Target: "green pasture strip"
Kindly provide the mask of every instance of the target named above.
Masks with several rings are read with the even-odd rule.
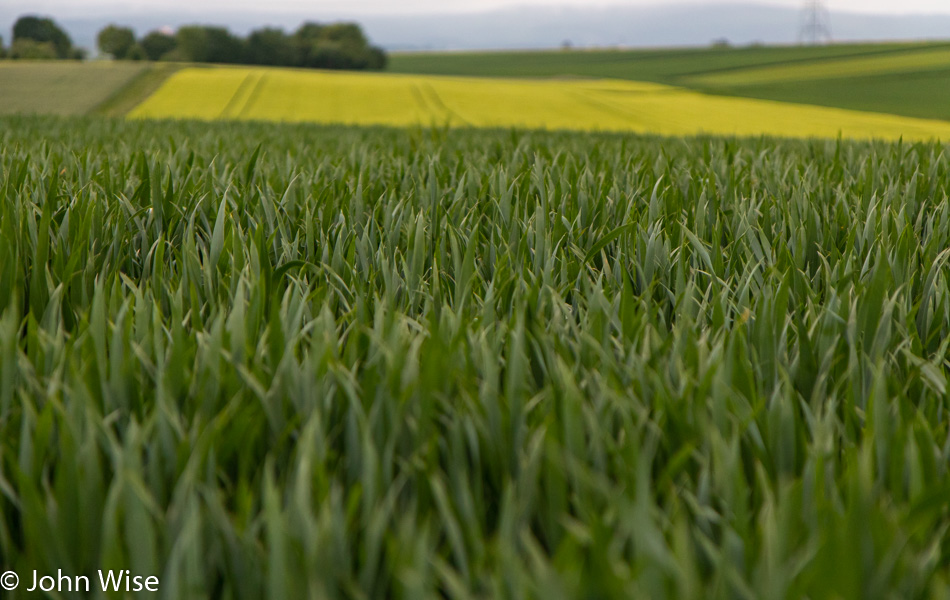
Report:
[[[571,51],[474,53],[394,54],[391,58],[391,70],[407,73],[512,77],[585,77],[629,79],[664,83],[716,94],[798,103],[933,119],[947,119],[950,100],[949,68],[943,62],[950,51],[946,42],[876,44],[718,49]]]
[[[148,68],[142,63],[104,61],[87,63],[67,61],[0,61],[0,115],[25,114],[83,115],[93,110],[111,97]]]
[[[29,586],[33,571],[95,576],[100,568],[160,577],[159,598],[655,598],[932,598],[950,594],[950,414],[950,168],[940,144],[575,134],[492,130],[354,128],[288,124],[0,118],[0,564]]]
[[[772,46],[733,48],[685,48],[679,49],[527,51],[416,53],[392,53],[388,71],[415,74],[477,76],[490,77],[588,77],[650,81],[678,85],[686,77],[745,68],[817,63],[827,60],[895,53],[934,48],[947,48],[945,43],[874,43],[870,44],[844,44],[824,46]]]
[[[901,73],[915,73],[923,71],[945,71],[950,69],[950,48],[933,49],[859,57],[853,57],[809,63],[739,69],[725,72],[703,74],[691,77],[686,80],[691,87],[747,86],[784,82],[800,82],[814,80]]]
[[[708,91],[725,95],[835,107],[847,107],[851,110],[881,112],[918,118],[950,120],[950,68],[944,70],[832,79],[781,82],[751,86],[728,87]]]
[[[151,63],[123,86],[116,90],[114,94],[90,110],[88,114],[113,117],[123,117],[158,89],[166,79],[182,66],[171,63]]]

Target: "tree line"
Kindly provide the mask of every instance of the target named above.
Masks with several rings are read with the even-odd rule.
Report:
[[[31,59],[82,59],[86,57],[86,51],[79,47],[74,47],[71,39],[68,34],[51,19],[37,16],[23,16],[16,21],[13,27],[13,34],[12,43],[9,49],[5,48],[1,37],[0,40],[0,58]]]
[[[218,63],[333,69],[384,69],[387,62],[386,53],[380,48],[371,45],[359,25],[355,23],[334,23],[326,24],[307,22],[289,34],[280,29],[267,27],[252,31],[247,37],[237,36],[223,27],[195,25],[181,27],[174,34],[156,30],[137,39],[131,27],[110,24],[98,33],[97,44],[101,52],[117,60],[139,60]],[[29,16],[18,19],[13,30],[13,43],[9,52],[11,58],[83,58],[82,49],[74,49],[68,35],[49,18]],[[0,39],[0,58],[4,53]]]

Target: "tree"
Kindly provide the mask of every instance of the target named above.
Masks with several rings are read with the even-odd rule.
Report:
[[[147,60],[147,56],[145,51],[141,44],[135,43],[129,50],[126,55],[126,59],[132,61],[138,61]]]
[[[359,25],[355,23],[339,23],[324,25],[316,23],[305,23],[294,33],[294,42],[297,48],[299,64],[306,67],[332,69],[383,69],[386,64],[386,56],[384,50],[369,45],[368,41]]]
[[[282,30],[273,28],[265,28],[251,32],[246,43],[246,59],[249,64],[284,66],[298,66],[298,56],[292,38],[285,34]]]
[[[179,29],[176,37],[178,46],[186,60],[194,62],[219,63],[244,63],[244,45],[242,40],[221,27],[195,26],[187,26]]]
[[[354,49],[368,47],[368,42],[359,25],[355,23],[335,23],[324,26],[322,30],[322,38]]]
[[[347,69],[352,68],[351,62],[351,58],[345,51],[340,44],[325,40],[316,40],[309,43],[302,48],[302,66],[311,68],[332,69]]]
[[[97,45],[102,52],[111,55],[113,58],[121,60],[129,58],[128,54],[132,48],[136,43],[134,32],[131,28],[110,24],[99,32],[97,38]]]
[[[155,61],[159,60],[177,48],[177,42],[175,36],[169,35],[159,31],[152,31],[142,38],[140,44],[148,60]]]
[[[152,31],[142,38],[138,44],[133,43],[123,52],[129,36],[123,35],[120,41],[117,29],[124,29],[113,25],[100,32],[100,47],[113,49],[124,58],[136,60],[143,54],[150,60],[169,59],[188,62],[247,64],[337,69],[384,69],[387,62],[387,55],[382,49],[370,45],[360,26],[355,23],[342,23],[324,24],[308,22],[289,35],[280,29],[267,27],[252,31],[247,38],[236,37],[223,27],[196,25],[181,27],[174,36],[158,31]]]
[[[41,60],[56,59],[58,58],[56,49],[52,42],[40,42],[27,38],[21,38],[14,41],[11,47],[11,58],[16,59]]]
[[[369,48],[370,58],[368,69],[373,70],[384,70],[388,63],[388,54],[380,47],[373,46]]]
[[[322,33],[325,27],[325,26],[318,23],[310,22],[304,22],[297,30],[294,34],[295,42],[299,43],[316,41],[322,38]]]
[[[28,40],[39,43],[51,43],[54,49],[55,57],[65,59],[71,56],[72,41],[63,29],[58,26],[52,19],[29,15],[18,18],[13,27],[13,40],[14,44],[19,41]]]
[[[3,44],[3,39],[1,35],[0,38],[0,59],[2,59],[6,58],[7,53],[6,49]]]

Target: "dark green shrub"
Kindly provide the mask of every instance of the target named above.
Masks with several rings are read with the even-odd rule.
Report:
[[[140,44],[148,60],[156,61],[161,59],[177,48],[177,42],[175,36],[164,33],[160,31],[152,31],[142,38]]]
[[[129,58],[128,54],[136,43],[134,32],[131,28],[110,24],[99,32],[97,39],[97,44],[101,52],[110,55],[114,58],[120,60]]]
[[[126,56],[126,60],[137,61],[147,60],[147,56],[145,51],[140,44],[134,44],[129,50]]]
[[[19,41],[30,40],[40,43],[50,43],[54,50],[55,58],[70,58],[72,47],[72,41],[63,29],[58,26],[51,18],[45,18],[29,15],[20,17],[13,26],[13,40],[14,44]]]
[[[16,59],[41,60],[50,60],[58,58],[56,49],[52,42],[40,42],[30,39],[16,39],[11,46],[11,58]]]

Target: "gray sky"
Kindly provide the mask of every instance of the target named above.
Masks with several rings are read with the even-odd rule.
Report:
[[[567,40],[577,47],[654,47],[707,45],[712,40],[727,39],[735,45],[754,43],[787,44],[799,40],[803,0],[133,0],[0,0],[0,36],[7,37],[15,19],[25,14],[50,15],[65,28],[77,45],[93,50],[98,31],[112,21],[131,27],[139,34],[166,26],[173,29],[187,23],[211,23],[223,26],[240,35],[265,25],[293,30],[304,21],[358,20],[372,42],[391,50],[478,50],[512,48],[555,48]],[[831,15],[831,30],[836,41],[946,39],[950,34],[950,0],[825,0]]]
[[[539,5],[548,6],[636,6],[680,4],[710,5],[730,0],[461,0],[346,0],[223,0],[2,0],[8,7],[36,13],[46,13],[67,17],[78,16],[87,12],[120,8],[127,12],[162,10],[169,11],[195,12],[241,10],[253,12],[297,12],[301,11],[359,15],[378,14],[383,15],[482,11],[506,7]],[[930,13],[950,14],[950,0],[825,0],[829,9],[835,11],[871,12],[889,14]],[[796,7],[803,5],[803,0],[741,0],[761,4]]]

